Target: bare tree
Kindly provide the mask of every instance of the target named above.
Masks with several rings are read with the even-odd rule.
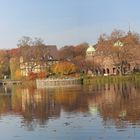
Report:
[[[137,62],[140,62],[138,59],[139,59],[140,51],[139,47],[140,49],[139,35],[136,33],[128,32],[127,34],[124,32],[120,30],[114,30],[108,38],[109,39],[103,40],[102,38],[102,40],[100,39],[97,45],[97,51],[103,58],[108,57],[110,57],[111,61],[113,61],[114,65],[117,70],[121,75],[125,73],[126,68],[128,68],[129,70],[130,64]]]

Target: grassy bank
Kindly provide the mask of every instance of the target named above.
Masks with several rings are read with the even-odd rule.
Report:
[[[101,83],[107,83],[105,82],[109,83],[113,83],[126,82],[133,82],[140,83],[140,74],[136,74],[134,75],[117,76],[92,76],[94,77],[86,76],[84,78],[84,84],[88,84]]]
[[[132,82],[135,83],[140,84],[140,74],[136,74],[132,75],[118,76],[92,76],[94,77],[85,75],[83,77],[83,83],[84,85],[97,84],[112,83],[128,82]],[[22,82],[22,86],[27,87],[36,87],[36,80],[23,80]]]

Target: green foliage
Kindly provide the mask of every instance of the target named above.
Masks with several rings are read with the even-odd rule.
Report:
[[[9,60],[9,56],[8,51],[4,50],[0,50],[0,78],[3,78],[5,76],[3,75],[9,76],[10,74]]]

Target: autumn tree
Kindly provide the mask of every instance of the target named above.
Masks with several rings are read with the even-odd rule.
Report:
[[[61,60],[65,60],[72,59],[74,56],[74,46],[66,46],[62,47],[59,51],[59,53]]]
[[[125,46],[120,47],[122,46],[115,46],[110,50],[111,54],[111,57],[117,70],[120,75],[124,74],[125,72],[125,68],[128,64],[133,58],[132,55],[133,57],[133,55],[129,49]]]
[[[63,75],[68,75],[76,72],[77,68],[76,65],[73,64],[73,63],[65,61],[66,62],[60,62],[56,64],[53,66],[52,71],[54,73],[62,76]]]
[[[21,40],[20,39],[18,45],[20,56],[24,57],[23,58],[23,61],[26,62],[28,62],[29,68],[30,66],[30,71],[33,72],[33,70],[34,70],[36,66],[41,65],[41,66],[46,65],[43,63],[46,63],[48,59],[49,54],[49,50],[43,42],[43,40],[39,38],[35,38],[33,39],[29,37],[24,36]]]
[[[16,80],[20,80],[22,78],[20,69],[20,65],[18,57],[14,57],[10,59],[10,69],[11,75],[11,79]]]
[[[37,79],[37,73],[35,73],[31,71],[31,72],[28,73],[28,80],[33,80]]]
[[[87,47],[88,49],[88,44],[87,43],[83,43],[75,46],[66,46],[62,47],[59,51],[60,57],[62,60],[71,60],[75,58],[76,57],[80,56],[84,58],[86,54],[85,55],[86,51]]]
[[[97,46],[97,53],[103,57],[106,58],[106,56],[110,57],[110,58],[113,62],[117,70],[121,75],[125,73],[125,68],[136,61],[137,58],[138,60],[138,54],[136,57],[135,53],[140,54],[140,49],[138,49],[139,43],[139,35],[135,33],[130,32],[126,33],[124,31],[118,30],[114,30],[111,34],[110,36],[103,38],[105,37],[100,37]]]
[[[114,40],[122,38],[127,34],[122,30],[116,29],[114,29],[110,35],[109,38],[110,40]]]
[[[31,49],[32,43],[32,39],[30,37],[24,36],[25,37],[21,37],[23,38],[17,42],[19,43],[17,45],[20,51],[20,56],[24,57],[23,58],[28,60],[31,59],[32,55],[31,57],[32,54]]]
[[[42,71],[38,73],[37,74],[37,78],[42,79],[46,78],[47,74],[48,76],[47,72],[43,71]]]
[[[121,38],[120,39],[120,44],[115,44],[114,45],[110,51],[112,58],[117,69],[121,75],[124,74],[125,74],[125,68],[130,66],[129,65],[135,62],[137,58],[136,53],[136,49],[140,55],[140,50],[135,48],[139,45],[139,40],[138,36],[134,33],[128,32],[128,34]],[[117,42],[119,43],[119,41]]]
[[[77,67],[78,72],[82,72],[87,71],[86,62],[85,58],[84,58],[81,56],[77,56],[75,57],[71,60],[72,64],[73,62]]]
[[[10,76],[10,69],[9,62],[10,58],[7,50],[0,50],[0,78],[3,78],[4,75]]]
[[[18,48],[13,48],[9,50],[7,50],[9,57],[10,58],[16,57],[20,57],[20,51],[19,53],[20,49]]]
[[[20,40],[19,41],[18,46],[20,50],[20,56],[23,56],[24,60],[27,61],[36,60],[37,63],[37,61],[40,62],[44,60],[47,59],[49,51],[46,46],[43,42],[43,40],[39,38],[35,38],[33,39],[29,37],[25,37],[27,36],[24,37]]]
[[[86,55],[86,51],[88,47],[89,47],[87,43],[84,43],[74,46],[74,57],[80,56],[84,58],[85,58]]]
[[[85,67],[86,65],[87,70],[91,71],[93,74],[97,75],[100,70],[100,73],[102,73],[101,69],[101,65],[95,61],[93,60],[86,60]]]

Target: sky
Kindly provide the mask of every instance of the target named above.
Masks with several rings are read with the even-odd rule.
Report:
[[[24,36],[28,36],[32,38],[38,37],[45,41],[43,42],[48,45],[56,45],[60,48],[66,45],[75,45],[86,42],[90,44],[95,44],[98,39],[100,34],[105,33],[109,34],[115,29],[119,29],[123,30],[127,32],[129,29],[129,24],[131,30],[140,33],[140,0],[0,0],[0,49],[16,48],[19,40]]]

